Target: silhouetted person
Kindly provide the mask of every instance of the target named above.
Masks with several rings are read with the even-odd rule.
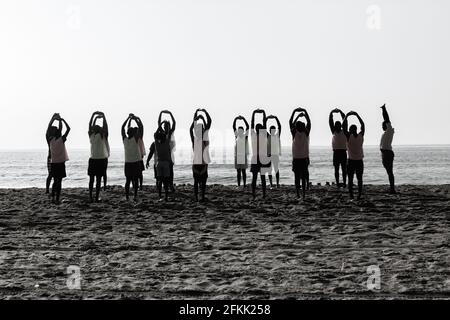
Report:
[[[140,190],[142,191],[143,189],[143,171],[145,171],[144,158],[146,154],[146,151],[143,139],[144,133],[144,127],[140,118],[134,115],[133,116],[132,120],[136,121],[137,129],[136,127],[137,132],[136,132],[138,139],[138,143],[139,149],[141,156],[141,160],[139,164],[138,181],[138,185]],[[128,124],[128,128],[131,128],[131,120]]]
[[[380,148],[382,156],[382,161],[384,168],[385,168],[389,178],[390,188],[390,193],[394,194],[396,193],[395,186],[395,179],[393,171],[393,164],[395,155],[392,148],[392,144],[394,133],[394,128],[392,127],[389,115],[386,109],[386,104],[381,107],[384,120],[382,124],[383,132],[380,143]]]
[[[47,138],[48,147],[47,164],[48,173],[46,181],[46,194],[49,194],[50,187],[52,179],[53,179],[51,173],[51,155],[50,151],[49,142]]]
[[[93,193],[94,179],[96,182],[96,188],[95,201],[98,203],[101,186],[102,177],[106,177],[107,164],[107,160],[109,156],[109,151],[107,142],[108,136],[108,127],[104,113],[97,111],[92,114],[89,123],[89,127],[88,134],[90,142],[90,157],[88,166],[89,186],[89,191],[90,201],[94,202]],[[101,126],[97,124],[97,120],[103,120],[103,125]]]
[[[130,114],[123,124],[121,130],[122,138],[124,146],[125,158],[125,165],[124,169],[126,180],[125,187],[126,199],[129,200],[130,183],[132,183],[134,191],[134,200],[137,200],[138,186],[138,180],[141,172],[142,154],[140,149],[139,142],[140,133],[142,128],[137,127],[131,127],[130,124],[132,120],[136,121],[136,117],[132,114]],[[127,132],[124,131],[128,124]],[[141,122],[136,122],[139,126]]]
[[[158,177],[156,168],[157,162],[157,156],[155,148],[155,143],[153,142],[150,146],[149,152],[146,163],[146,168],[148,169],[150,165],[150,161],[153,157],[154,161],[154,165],[153,166],[154,172],[154,176],[156,183],[157,188],[158,186]]]
[[[272,170],[275,174],[276,178],[276,185],[279,189],[279,179],[280,181],[279,169],[281,150],[281,143],[280,139],[281,133],[281,124],[277,116],[271,115],[267,117],[267,121],[273,118],[277,123],[277,127],[273,126],[269,127],[269,134],[268,139],[269,145],[268,150],[270,155],[271,165],[271,170],[269,174],[269,181],[272,189],[273,185]]]
[[[175,141],[174,134],[176,127],[176,123],[175,119],[173,115],[170,111],[166,110],[162,110],[164,111],[161,111],[158,120],[158,126],[162,128],[164,131],[170,143],[171,158],[170,161],[170,169],[169,186],[172,192],[174,192],[174,166],[175,158],[174,154],[175,148]],[[164,113],[169,115],[171,118],[172,123],[166,120],[167,121],[162,121],[162,116]]]
[[[289,123],[293,140],[292,145],[292,150],[293,162],[292,167],[295,177],[295,186],[298,199],[300,196],[300,180],[301,182],[303,199],[305,199],[307,186],[309,178],[309,170],[308,168],[310,163],[309,158],[309,146],[311,126],[310,118],[307,112],[304,108],[298,108],[293,111]],[[305,117],[306,124],[298,119]],[[299,113],[295,120],[293,119],[297,113]]]
[[[51,162],[51,175],[53,179],[53,183],[51,196],[53,203],[58,204],[60,203],[60,196],[62,188],[62,181],[66,176],[66,171],[65,162],[69,160],[65,144],[68,135],[70,131],[70,128],[66,121],[56,113],[53,116],[48,126],[46,137],[50,148]],[[53,121],[58,121],[58,127],[53,126]],[[66,129],[64,134],[62,134],[62,129],[64,123]]]
[[[345,117],[345,114],[341,110],[336,108],[330,112],[329,119],[329,123],[330,129],[333,135],[332,141],[333,155],[333,163],[335,171],[335,176],[336,184],[338,188],[340,187],[339,178],[339,170],[341,167],[342,171],[343,187],[346,188],[347,174],[347,138],[343,131],[341,121],[334,121],[333,116],[335,114],[340,114],[342,121]]]
[[[361,199],[363,184],[363,180],[364,164],[363,160],[364,156],[363,148],[365,129],[365,124],[357,112],[351,111],[346,116],[343,123],[343,130],[347,138],[348,162],[347,168],[348,176],[348,184],[350,196],[351,200],[354,198],[353,189],[353,181],[355,173],[358,181],[358,200]],[[356,125],[351,125],[349,130],[348,127],[348,118],[351,116],[356,116],[360,123],[360,131],[358,134]]]
[[[252,178],[252,193],[253,199],[256,199],[256,189],[258,174],[260,174],[263,197],[264,199],[266,196],[266,174],[268,174],[270,170],[271,166],[268,147],[268,135],[266,127],[267,120],[265,111],[261,109],[257,109],[252,113],[251,126],[252,154],[251,166]],[[255,118],[256,114],[262,114],[263,117],[261,122],[255,125]]]
[[[194,182],[194,188],[195,200],[199,202],[198,193],[200,185],[201,193],[201,202],[205,201],[206,186],[208,175],[208,164],[210,163],[209,148],[209,130],[211,126],[211,118],[208,112],[204,109],[197,109],[194,114],[194,118],[190,128],[190,133],[193,151],[193,166],[192,166]],[[198,115],[202,111],[206,117],[206,118],[202,115]]]
[[[157,187],[160,201],[162,199],[162,187],[164,184],[165,196],[165,201],[168,201],[168,192],[170,180],[171,153],[170,138],[165,129],[160,126],[154,134],[155,142],[154,140],[155,149],[155,153],[158,155],[157,158],[156,168],[158,180],[157,181]]]
[[[233,124],[233,129],[235,136],[234,159],[235,164],[235,168],[237,172],[237,182],[238,188],[241,184],[241,177],[245,189],[246,185],[246,170],[248,167],[248,156],[249,152],[248,139],[249,125],[247,121],[243,116],[240,115],[234,119]],[[236,127],[239,120],[244,121],[245,128],[242,126]]]
[[[106,136],[105,143],[107,151],[106,165],[106,169],[103,176],[103,188],[105,192],[107,188],[107,171],[109,162],[110,152],[109,138],[108,125],[105,117],[104,120],[104,127],[108,128],[105,130],[108,132]]]

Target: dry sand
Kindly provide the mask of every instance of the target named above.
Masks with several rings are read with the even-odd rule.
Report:
[[[347,193],[334,187],[314,186],[305,203],[296,199],[291,185],[270,191],[267,201],[250,201],[250,194],[230,187],[216,185],[208,187],[209,203],[199,204],[192,201],[192,186],[178,186],[174,202],[158,202],[153,187],[147,187],[138,203],[124,202],[123,187],[114,187],[102,194],[103,200],[100,204],[88,204],[86,189],[63,189],[63,203],[59,206],[52,205],[42,189],[0,189],[0,298],[94,298],[105,299],[128,298],[167,299],[282,298],[450,298],[449,229],[450,207],[449,186],[400,186],[400,195],[386,195],[384,186],[366,186],[366,200],[350,202]],[[379,265],[381,273],[381,289],[375,292],[366,289],[367,269],[371,265]],[[66,285],[67,278],[66,269],[69,265],[78,265],[81,271],[81,290],[70,290]]]

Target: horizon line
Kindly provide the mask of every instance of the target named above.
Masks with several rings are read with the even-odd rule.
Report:
[[[395,145],[394,148],[397,147],[450,147],[450,143],[446,144],[403,144]],[[39,151],[48,150],[47,148],[43,148],[0,148],[0,152],[15,151]],[[87,147],[82,147],[76,146],[74,147],[67,147],[73,150],[89,150],[89,146]],[[331,147],[331,145],[309,145],[313,148],[318,148]],[[363,147],[379,147],[379,144],[368,144]],[[191,149],[191,147],[185,146],[177,146],[177,149]],[[111,149],[123,149],[123,146],[112,146]],[[217,147],[228,147],[232,148],[234,146],[221,145],[217,145]],[[290,145],[283,145],[280,147],[290,147]]]

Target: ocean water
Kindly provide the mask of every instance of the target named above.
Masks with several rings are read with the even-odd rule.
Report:
[[[396,156],[394,166],[397,184],[450,184],[450,146],[395,146],[395,152]],[[46,150],[22,151],[0,151],[0,188],[11,188],[44,187],[47,174]],[[213,162],[209,167],[209,184],[236,184],[236,174],[233,161],[234,157],[232,148],[211,150],[211,157]],[[332,150],[328,147],[311,147],[310,154],[311,163],[310,170],[310,179],[312,183],[334,182],[334,170],[332,164]],[[88,183],[87,169],[89,150],[74,150],[68,149],[70,160],[66,163],[67,177],[62,184],[66,187],[86,187]],[[381,162],[380,150],[375,146],[365,146],[365,161],[364,184],[388,184],[387,176]],[[192,183],[191,154],[190,149],[178,149],[175,156],[175,184]],[[123,161],[124,157],[122,149],[112,149],[108,170],[108,185],[124,185]],[[291,170],[291,153],[289,147],[283,147],[280,166],[280,183],[285,184],[293,184],[293,174]],[[144,184],[154,184],[153,161],[151,161],[151,169],[144,171]],[[251,175],[248,169],[247,174],[248,183]]]

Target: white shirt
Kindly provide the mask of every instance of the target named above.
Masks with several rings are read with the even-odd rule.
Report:
[[[193,161],[193,165],[209,164],[211,161],[209,153],[209,134],[209,130],[205,130],[202,137],[201,131],[199,126],[197,130],[196,129],[196,134],[194,134],[194,138]],[[205,145],[207,141],[208,143],[207,145]]]
[[[347,148],[347,138],[343,131],[338,132],[340,133],[334,133],[332,139],[332,149],[335,150],[346,150]]]
[[[235,135],[236,136],[235,143],[235,152],[236,162],[239,164],[246,164],[247,162],[247,155],[249,154],[248,145],[248,132],[244,132],[241,136],[236,130]]]
[[[309,142],[310,140],[308,135],[304,132],[300,132],[296,131],[293,139],[292,146],[292,153],[293,159],[302,159],[309,158]]]
[[[361,160],[364,158],[363,145],[364,141],[364,137],[360,132],[356,137],[352,134],[351,133],[347,143],[348,154],[348,158],[351,160]]]
[[[267,131],[265,129],[261,129],[258,135],[256,132],[256,130],[252,130],[251,132],[252,152],[251,163],[254,164],[261,162],[262,164],[266,164],[270,162],[270,158],[268,156],[268,151],[269,144],[267,135]],[[258,138],[259,135],[259,140]],[[259,142],[259,147],[258,145]]]
[[[269,136],[270,148],[270,152],[271,156],[277,156],[281,155],[280,137],[278,134],[274,134]]]
[[[386,125],[387,129],[383,133],[381,137],[380,145],[380,149],[383,150],[392,150],[392,144],[393,138],[395,131],[392,127],[391,123],[387,122]]]
[[[58,137],[60,138],[52,138],[49,143],[50,147],[51,161],[53,163],[64,163],[64,162],[69,160],[67,152],[64,141],[63,141],[62,137]]]
[[[130,162],[128,163],[141,161],[142,159],[140,148],[138,143],[134,137],[130,139],[129,140],[126,136],[123,140],[125,155],[125,162]]]
[[[91,151],[91,159],[104,159],[108,158],[109,154],[107,146],[106,139],[102,138],[101,134],[97,133],[98,134],[91,134],[89,138],[90,139]]]

